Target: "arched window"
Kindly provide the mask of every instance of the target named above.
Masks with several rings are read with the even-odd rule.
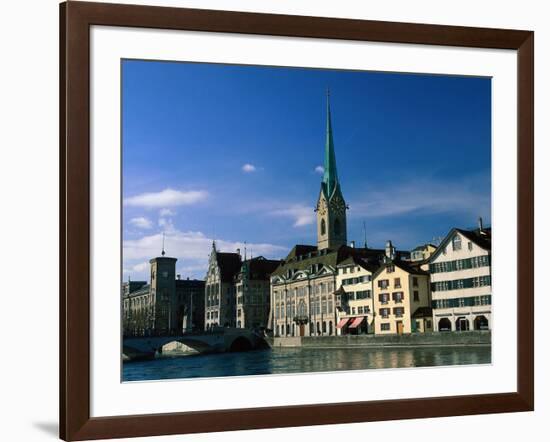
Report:
[[[326,224],[325,219],[322,219],[321,222],[321,235],[325,235],[326,233]]]
[[[341,229],[340,219],[336,219],[334,223],[334,231],[335,235],[340,235]]]

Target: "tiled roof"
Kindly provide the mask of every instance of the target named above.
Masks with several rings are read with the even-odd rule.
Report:
[[[413,313],[412,318],[427,317],[431,317],[432,315],[432,308],[430,307],[420,307]]]
[[[482,229],[481,232],[479,229],[471,230],[465,230],[456,228],[458,229],[454,229],[459,232],[471,241],[478,245],[480,247],[486,250],[491,250],[491,228]]]
[[[249,279],[268,279],[269,277],[277,268],[283,261],[279,260],[269,260],[264,258],[260,256],[249,260],[246,262],[248,265]]]
[[[205,283],[205,281],[204,280],[188,279],[176,279],[176,288],[199,288],[204,287]]]
[[[238,253],[234,253],[216,252],[216,257],[218,265],[220,269],[222,282],[231,282],[236,274],[240,271],[241,265],[241,258]]]
[[[138,289],[130,293],[128,297],[140,296],[146,294],[148,294],[150,290],[150,284],[146,284],[144,285]]]
[[[311,246],[295,246],[285,260],[273,273],[273,275],[284,275],[289,268],[294,271],[309,270],[312,265],[317,264],[334,267],[343,262],[350,257],[354,257],[368,263],[377,263],[384,254],[384,250],[379,249],[357,248],[344,245],[335,250],[331,249],[325,249],[320,251],[315,247]],[[297,255],[295,250],[299,247],[304,251],[307,250],[308,252],[302,255]]]

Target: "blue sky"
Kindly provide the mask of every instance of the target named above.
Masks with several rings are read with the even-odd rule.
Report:
[[[339,178],[348,206],[348,239],[363,242],[365,222],[368,245],[379,248],[390,238],[399,249],[408,249],[445,235],[451,227],[475,227],[479,215],[490,224],[491,124],[491,81],[485,78],[407,74],[124,60],[122,77],[123,173],[123,256],[124,278],[147,279],[148,258],[159,255],[165,231],[167,255],[178,257],[177,271],[184,277],[204,278],[212,238],[224,252],[246,247],[251,254],[282,258],[295,243],[316,244],[314,207],[319,192],[325,141],[326,109],[326,88],[330,87],[332,119]]]

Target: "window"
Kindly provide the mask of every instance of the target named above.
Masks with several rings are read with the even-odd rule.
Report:
[[[363,314],[363,307],[361,306],[359,306],[357,312],[358,310],[358,314]]]
[[[390,324],[388,323],[382,323],[381,326],[381,331],[389,331],[390,329]]]
[[[340,235],[341,229],[340,219],[336,219],[334,223],[334,232],[336,236]]]
[[[379,310],[380,316],[383,318],[388,318],[390,311],[390,309],[388,308],[383,308]]]
[[[393,273],[395,270],[395,266],[393,265],[388,265],[386,271],[387,269],[387,273]]]
[[[321,222],[321,235],[325,235],[326,233],[326,224],[325,219],[322,219]]]
[[[468,250],[471,251],[472,251],[473,247],[473,245],[471,241],[469,241],[468,244]]]
[[[455,235],[452,241],[453,252],[454,251],[462,250],[461,249],[461,239],[459,235]]]
[[[397,307],[393,309],[393,313],[397,318],[403,317],[404,313],[404,308],[402,307]]]
[[[403,302],[403,292],[395,292],[393,293],[392,294],[392,299],[395,303],[399,303]]]
[[[413,301],[418,302],[419,302],[419,293],[416,289],[414,292],[413,290]]]
[[[389,285],[389,280],[379,280],[378,283],[378,287],[384,289],[386,289]]]
[[[387,304],[389,300],[389,294],[387,293],[381,293],[383,294],[379,294],[379,301],[383,304]]]
[[[418,277],[414,277],[412,278],[413,282],[413,287],[418,287]]]
[[[394,278],[394,287],[397,288],[401,288],[401,283],[400,278]]]
[[[426,327],[428,328],[432,328],[432,322],[431,320],[427,320],[426,323]]]

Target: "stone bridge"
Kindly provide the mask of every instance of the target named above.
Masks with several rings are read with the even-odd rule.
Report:
[[[131,337],[124,337],[123,342],[123,354],[126,358],[131,360],[140,359],[148,359],[153,358],[162,352],[162,347],[169,343],[178,342],[183,344],[195,351],[201,353],[215,353],[245,351],[268,347],[263,335],[250,330],[234,328],[219,328],[208,332],[192,333],[187,333],[177,336],[153,336]]]

